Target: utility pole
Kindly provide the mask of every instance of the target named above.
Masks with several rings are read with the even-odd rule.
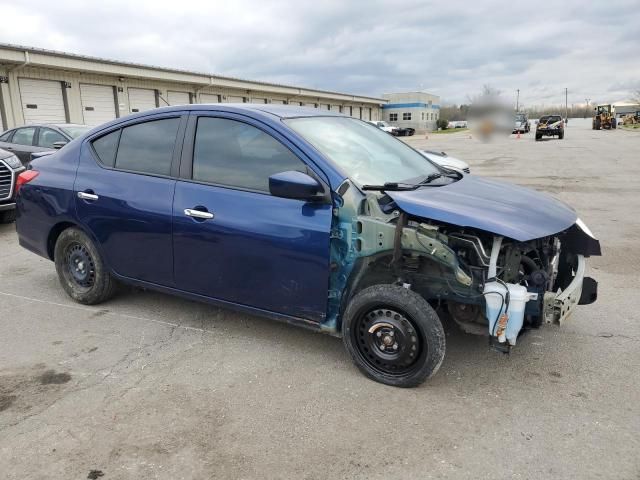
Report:
[[[586,103],[586,107],[585,114],[584,118],[586,118],[587,112],[591,111],[590,110],[590,98],[587,98],[585,99]]]
[[[565,88],[565,121],[569,122],[568,121],[568,90],[569,89]]]
[[[517,90],[517,99],[516,108],[516,112],[519,112],[519,94],[520,90],[518,88]]]

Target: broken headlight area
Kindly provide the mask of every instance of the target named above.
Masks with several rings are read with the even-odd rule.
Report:
[[[579,222],[562,232],[529,241],[518,241],[480,230],[409,216],[397,207],[388,197],[370,194],[363,197],[351,197],[346,191],[343,208],[335,209],[336,221],[333,240],[332,290],[334,302],[344,303],[356,292],[369,286],[382,283],[398,283],[417,292],[431,303],[443,306],[462,330],[468,333],[487,335],[499,349],[506,351],[515,344],[519,334],[527,328],[535,328],[544,323],[560,323],[571,314],[576,305],[591,303],[597,298],[597,283],[585,275],[585,256],[600,255],[600,246],[583,223]]]

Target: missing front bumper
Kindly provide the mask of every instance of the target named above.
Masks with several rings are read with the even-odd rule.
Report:
[[[571,315],[577,305],[593,303],[597,297],[597,283],[594,279],[584,276],[586,268],[586,262],[583,255],[577,255],[577,263],[573,280],[571,282],[564,291],[558,293],[548,292],[544,294],[544,308],[543,312],[545,323],[549,324],[553,323],[560,324]]]

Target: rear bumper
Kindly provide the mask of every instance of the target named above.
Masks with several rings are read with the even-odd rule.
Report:
[[[597,298],[597,282],[593,279],[589,277],[585,277],[586,261],[582,255],[578,255],[574,278],[564,291],[559,293],[547,292],[544,296],[544,302],[543,313],[544,319],[547,324],[553,323],[560,324],[570,316],[577,305],[593,303]]]
[[[558,135],[563,131],[560,129],[548,129],[544,128],[546,129],[538,129],[536,130],[536,134],[543,135],[551,136],[552,135]]]

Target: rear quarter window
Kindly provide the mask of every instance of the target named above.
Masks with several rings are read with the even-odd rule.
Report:
[[[100,162],[106,166],[111,167],[115,166],[115,158],[121,131],[117,130],[95,140],[92,143],[93,148]]]

